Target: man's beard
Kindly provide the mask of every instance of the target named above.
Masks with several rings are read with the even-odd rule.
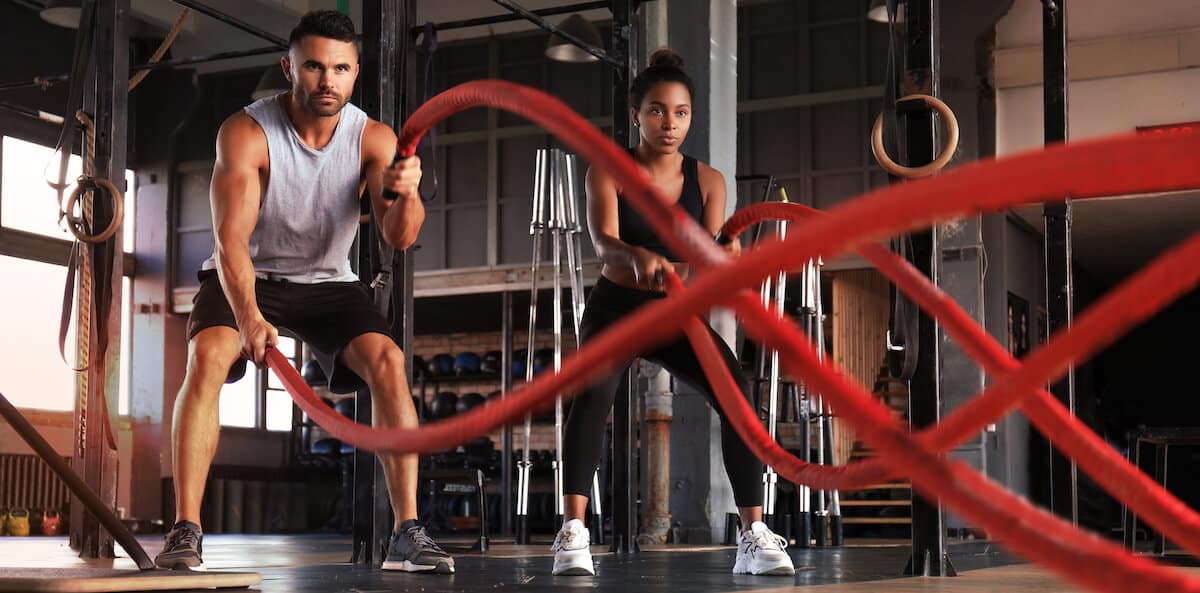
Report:
[[[346,102],[336,95],[317,93],[309,96],[305,104],[308,111],[316,116],[325,117],[329,117],[337,115]],[[319,100],[326,97],[332,97],[336,103],[331,105],[319,102]]]

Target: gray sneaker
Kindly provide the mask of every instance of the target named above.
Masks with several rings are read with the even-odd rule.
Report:
[[[411,572],[428,572],[442,574],[451,574],[455,572],[454,559],[439,546],[426,532],[424,527],[412,520],[403,523],[399,532],[392,535],[387,556],[382,565],[382,570],[389,570]]]
[[[168,569],[201,571],[205,569],[202,559],[202,539],[203,535],[199,525],[188,521],[180,521],[165,535],[165,544],[162,550],[155,559],[155,564],[159,567]]]

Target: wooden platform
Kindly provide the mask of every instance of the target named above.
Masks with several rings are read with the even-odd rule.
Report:
[[[173,591],[220,588],[245,588],[259,584],[261,579],[259,574],[251,572],[230,572],[224,571],[198,572],[163,570],[144,571],[121,569],[97,568],[6,568],[0,571],[0,592],[77,593],[102,593],[132,591]]]

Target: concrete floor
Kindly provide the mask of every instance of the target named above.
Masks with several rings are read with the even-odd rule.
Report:
[[[603,546],[594,549],[598,573],[595,577],[551,577],[552,556],[547,545],[525,546],[495,544],[487,554],[456,554],[457,574],[450,576],[401,574],[349,564],[350,540],[345,536],[317,535],[210,535],[204,540],[205,558],[209,571],[252,571],[261,574],[261,583],[250,590],[268,592],[351,592],[416,591],[431,593],[509,589],[535,593],[578,589],[654,593],[758,591],[794,591],[799,588],[819,592],[956,592],[999,591],[1039,593],[1076,591],[1033,565],[1017,564],[1003,549],[979,541],[951,546],[951,558],[962,576],[951,578],[899,578],[909,552],[907,546],[891,544],[859,545],[836,549],[789,549],[798,570],[794,578],[731,575],[735,549],[722,546],[664,546],[636,554],[612,555]],[[63,538],[24,538],[0,537],[0,591],[4,577],[16,575],[16,569],[114,568],[133,570],[133,563],[126,556],[113,561],[85,561],[76,557]],[[162,544],[160,536],[139,537],[152,556]]]

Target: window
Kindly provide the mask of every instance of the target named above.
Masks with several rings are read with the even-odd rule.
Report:
[[[60,356],[57,343],[62,291],[66,270],[61,266],[0,255],[0,277],[20,279],[21,290],[0,290],[0,328],[4,335],[0,342],[0,359],[8,370],[4,374],[3,393],[15,406],[56,411],[71,411],[74,405],[75,374]],[[69,345],[74,343],[74,331],[68,337],[68,359],[75,358]]]
[[[21,290],[0,291],[0,331],[9,336],[0,347],[0,359],[23,371],[22,375],[12,374],[4,387],[6,395],[16,406],[54,411],[71,411],[74,407],[76,374],[71,367],[75,362],[75,327],[68,336],[68,364],[59,355],[57,337],[66,272],[65,263],[47,263],[0,254],[0,274],[7,278],[20,278]],[[1,137],[0,147],[0,232],[8,230],[22,231],[36,236],[27,247],[49,254],[58,246],[74,239],[58,224],[56,193],[45,181],[56,176],[57,161],[52,148],[10,137]],[[127,276],[122,285],[119,387],[117,406],[119,414],[128,414],[130,410],[131,283]],[[123,239],[123,249],[128,253],[134,249],[135,174],[127,169]],[[79,176],[81,160],[77,155],[69,158],[68,181]]]
[[[245,375],[235,383],[223,385],[220,395],[219,412],[220,425],[225,426],[247,428],[262,428],[273,431],[291,431],[293,404],[281,381],[271,371],[248,365]],[[280,336],[277,348],[299,368],[300,343],[291,337]]]
[[[3,175],[0,181],[0,193],[4,198],[0,205],[0,224],[7,228],[65,240],[73,240],[70,234],[58,224],[58,207],[56,191],[47,184],[47,180],[57,180],[58,161],[52,148],[10,137],[3,137],[0,152],[3,156]],[[125,215],[123,225],[123,250],[130,254],[134,248],[134,210],[136,189],[134,171],[126,170]],[[80,175],[82,159],[73,154],[68,161],[67,181],[72,182]]]
[[[292,426],[293,403],[291,397],[286,391],[283,384],[274,373],[268,373],[268,379],[265,392],[265,428],[270,431],[290,431]],[[293,361],[298,360],[298,342],[292,338],[281,337],[278,346],[279,351]]]
[[[865,19],[869,1],[831,2],[778,0],[739,5],[738,93],[739,103],[737,172],[741,175],[773,175],[792,197],[824,210],[867,190],[886,185],[887,177],[870,156],[869,129],[879,111],[888,53],[887,27]],[[765,183],[755,180],[738,183],[739,206],[762,199]]]
[[[233,383],[223,385],[219,397],[219,419],[221,425],[234,427],[253,428],[257,426],[257,384],[258,372],[253,366],[248,365],[247,371],[241,379]]]

